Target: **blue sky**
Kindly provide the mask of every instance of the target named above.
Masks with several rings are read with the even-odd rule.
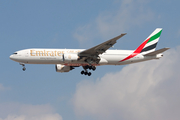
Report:
[[[178,112],[180,107],[179,88],[179,81],[180,77],[178,72],[180,67],[178,62],[180,59],[179,53],[180,49],[180,24],[179,26],[180,15],[178,14],[180,2],[176,0],[166,1],[161,0],[157,1],[153,0],[149,1],[145,0],[101,0],[81,1],[83,0],[69,1],[56,0],[48,1],[43,0],[35,1],[30,1],[19,0],[15,1],[0,1],[0,33],[1,49],[0,90],[0,120],[32,120],[36,119],[41,120],[82,120],[111,119],[116,120],[145,119],[153,119],[158,120],[172,118],[176,120],[180,119]],[[91,77],[84,76],[80,75],[81,67],[67,73],[56,73],[55,69],[55,65],[26,65],[27,70],[23,73],[22,68],[19,64],[9,59],[9,55],[18,50],[29,48],[81,48],[86,49],[112,38],[122,33],[128,33],[115,44],[113,49],[135,49],[157,27],[162,27],[163,31],[159,42],[157,48],[169,47],[172,49],[165,53],[164,58],[147,62],[124,66],[102,66],[97,68],[96,72],[93,72]]]

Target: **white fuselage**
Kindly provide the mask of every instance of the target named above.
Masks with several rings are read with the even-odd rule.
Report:
[[[32,48],[34,49],[26,49],[18,51],[11,55],[10,58],[11,59],[15,61],[20,63],[31,64],[60,64],[68,66],[84,66],[88,64],[89,63],[77,60],[78,58],[78,53],[84,50],[85,49],[38,49]],[[100,55],[99,54],[100,60],[98,64],[93,64],[94,66],[105,65],[121,65],[128,64],[145,61],[147,60],[156,59],[160,57],[158,56],[144,56],[141,54],[139,54],[127,60],[123,61],[120,60],[122,60],[133,53],[133,50],[107,50],[106,52]]]

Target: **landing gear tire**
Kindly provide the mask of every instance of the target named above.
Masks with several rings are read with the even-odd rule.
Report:
[[[94,66],[92,66],[92,70],[95,71],[96,69],[96,67]]]
[[[21,69],[24,71],[27,69],[24,67]]]
[[[89,66],[89,70],[90,70],[94,67],[91,66]]]
[[[91,72],[89,72],[81,71],[82,76],[83,74],[86,75],[91,76]]]
[[[81,71],[82,76],[84,73],[84,71]]]
[[[90,73],[89,71],[88,76],[91,76],[91,72]]]
[[[81,75],[82,74],[86,75],[91,76],[91,72],[88,72],[87,69],[92,70],[94,71],[96,68],[97,67],[93,66],[85,65],[87,66],[83,66],[84,71],[81,71]]]

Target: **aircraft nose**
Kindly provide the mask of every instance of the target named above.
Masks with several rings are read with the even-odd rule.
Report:
[[[13,55],[10,55],[9,57],[12,61],[14,57],[13,56]]]

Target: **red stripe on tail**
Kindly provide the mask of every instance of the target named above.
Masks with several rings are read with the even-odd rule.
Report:
[[[132,53],[132,54],[120,61],[118,62],[121,62],[129,59],[132,58],[140,53],[146,44],[149,40],[150,38],[146,40]]]

